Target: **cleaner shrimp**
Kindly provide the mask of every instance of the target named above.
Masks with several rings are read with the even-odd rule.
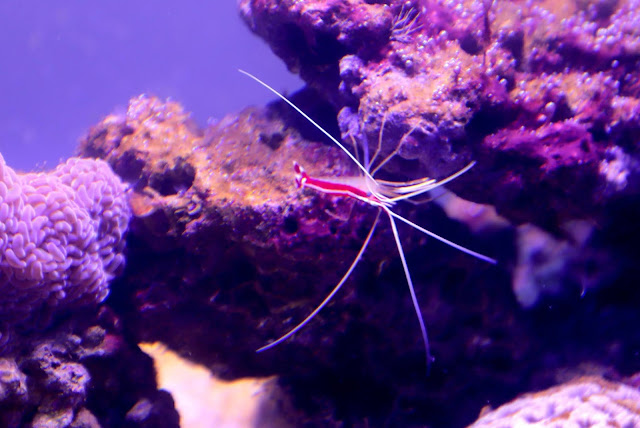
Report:
[[[340,177],[332,180],[310,177],[298,163],[294,162],[295,181],[298,188],[310,188],[326,194],[350,197],[378,208],[378,212],[371,228],[354,260],[338,283],[327,296],[304,320],[278,339],[260,348],[256,352],[266,351],[287,340],[311,321],[330,301],[338,292],[348,279],[362,257],[374,233],[382,212],[388,217],[409,290],[414,310],[417,316],[426,353],[427,368],[433,360],[426,325],[423,318],[398,231],[396,220],[408,225],[424,234],[471,256],[492,264],[497,264],[496,260],[455,243],[426,229],[391,210],[397,202],[407,200],[438,188],[460,176],[472,168],[475,162],[470,163],[462,169],[443,179],[437,180],[427,177],[407,182],[396,182],[377,179],[373,176],[386,162],[394,156],[398,148],[385,158],[371,171],[372,166],[380,151],[382,136],[380,135],[378,147],[371,160],[365,159],[364,165],[340,142],[286,97],[255,76],[243,70],[238,71],[249,77],[279,97],[325,135],[347,155],[363,173],[363,177]],[[398,149],[403,142],[415,129],[412,129],[399,140]]]

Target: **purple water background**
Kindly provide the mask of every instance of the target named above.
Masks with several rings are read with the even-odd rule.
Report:
[[[111,112],[125,112],[129,98],[144,92],[179,101],[202,127],[211,118],[217,119],[251,104],[263,104],[274,97],[237,71],[238,67],[253,72],[280,90],[291,91],[301,86],[302,82],[290,73],[263,42],[251,34],[238,16],[236,2],[232,0],[188,1],[155,0],[115,1],[91,1],[1,0],[0,8],[0,151],[9,165],[17,169],[52,168],[61,160],[72,155],[79,139],[89,127]]]

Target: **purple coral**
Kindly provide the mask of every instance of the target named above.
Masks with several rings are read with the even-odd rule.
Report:
[[[72,158],[49,173],[34,173],[20,174],[8,167],[0,154],[0,315],[3,320],[16,322],[39,313],[41,309],[89,304],[102,301],[108,293],[107,283],[123,265],[123,236],[127,229],[130,216],[124,185],[104,161]]]

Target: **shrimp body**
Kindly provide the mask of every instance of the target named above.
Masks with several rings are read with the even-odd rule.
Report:
[[[324,308],[347,280],[362,257],[373,235],[382,211],[387,215],[402,264],[405,276],[409,289],[413,306],[417,316],[426,353],[427,368],[429,368],[432,359],[427,331],[417,298],[396,224],[398,220],[427,235],[471,256],[492,264],[498,263],[494,259],[459,245],[420,226],[391,210],[397,202],[415,197],[440,187],[468,171],[476,162],[472,162],[460,170],[441,180],[436,180],[428,177],[407,182],[400,182],[377,180],[373,176],[397,151],[395,151],[381,162],[370,172],[372,161],[364,165],[340,142],[324,129],[292,102],[274,89],[256,77],[244,71],[239,71],[256,81],[282,99],[313,125],[322,132],[348,156],[363,173],[362,177],[338,177],[334,179],[316,178],[309,176],[299,163],[294,162],[295,182],[298,188],[310,188],[326,194],[349,197],[378,208],[377,216],[358,254],[340,281],[322,302],[300,323],[280,338],[258,349],[257,352],[268,350],[285,341],[301,329]],[[412,129],[403,139],[414,130]],[[380,134],[379,146],[382,139]]]
[[[307,187],[325,193],[333,195],[350,197],[356,199],[374,206],[384,206],[391,207],[393,202],[386,200],[382,200],[376,195],[368,189],[364,189],[355,185],[337,180],[330,180],[310,177],[303,168],[296,162],[294,162],[295,181],[298,188],[303,188]],[[347,180],[354,183],[356,180]],[[351,179],[356,177],[347,177]]]

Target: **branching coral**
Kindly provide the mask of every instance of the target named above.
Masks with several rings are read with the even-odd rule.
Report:
[[[8,167],[0,154],[0,316],[4,322],[18,322],[45,309],[44,314],[54,307],[67,307],[102,301],[108,293],[108,282],[123,265],[123,236],[127,229],[130,213],[123,184],[104,161],[72,158],[49,173],[34,173],[20,174]]]

